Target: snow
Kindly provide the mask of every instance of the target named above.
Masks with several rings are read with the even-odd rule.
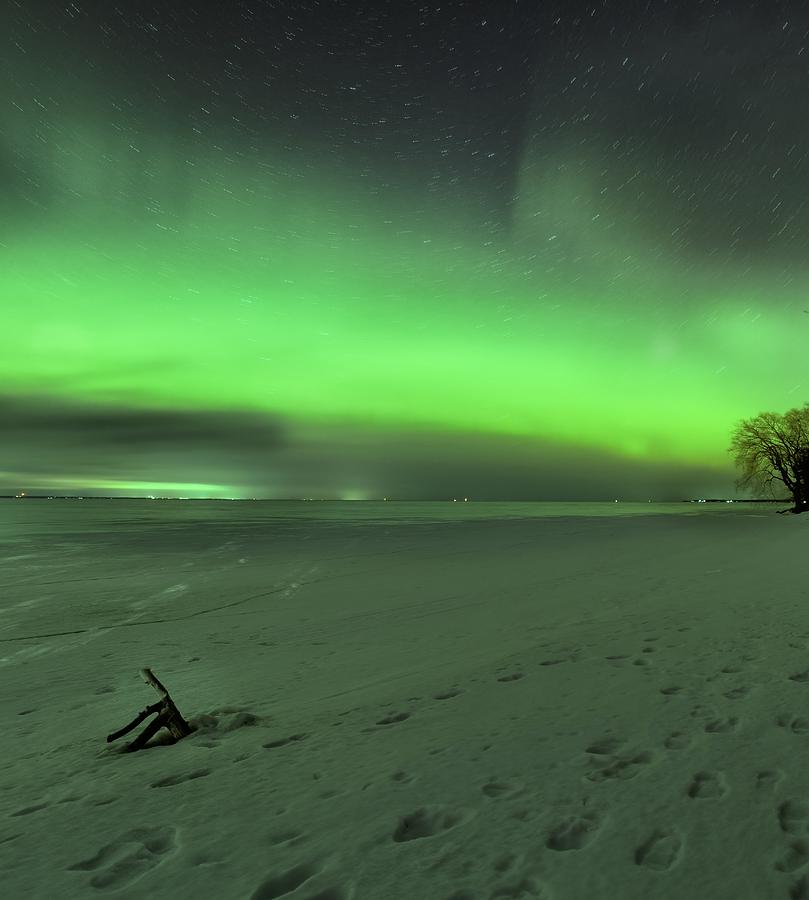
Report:
[[[536,900],[809,897],[809,553],[809,516],[776,515],[773,508],[699,508],[699,514],[400,521],[243,517],[239,503],[224,517],[127,516],[126,506],[96,502],[83,518],[67,503],[0,503],[0,699],[3,767],[0,771],[0,870],[4,898],[176,898],[342,900]],[[126,737],[108,745],[104,738],[159,698],[138,673],[150,665],[196,732],[181,741],[125,754]]]

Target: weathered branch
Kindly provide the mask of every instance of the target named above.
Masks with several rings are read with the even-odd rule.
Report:
[[[149,668],[143,668],[141,672],[146,682],[154,687],[160,695],[161,699],[143,710],[127,725],[107,736],[107,743],[111,742],[128,733],[150,715],[157,714],[154,720],[126,747],[130,751],[140,750],[159,729],[165,726],[177,741],[192,733],[192,729],[180,713],[164,686]]]

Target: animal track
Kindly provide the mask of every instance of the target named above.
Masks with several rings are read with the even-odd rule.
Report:
[[[759,790],[767,790],[772,791],[783,778],[783,773],[778,770],[764,770],[756,774],[756,788]]]
[[[789,680],[801,683],[809,682],[809,669],[807,669],[795,674],[789,676]]]
[[[401,817],[392,837],[395,842],[401,842],[432,837],[450,830],[472,818],[474,813],[466,809],[451,810],[438,806],[420,808],[412,813]]]
[[[735,717],[730,717],[728,718],[717,719],[706,723],[704,730],[708,733],[725,733],[735,731],[739,720]]]
[[[299,734],[295,734],[285,738],[269,742],[262,745],[264,748],[271,749],[282,747],[292,742],[302,741],[310,735],[303,733]]]
[[[724,693],[725,698],[733,700],[740,699],[746,696],[751,692],[752,688],[745,686],[740,686]]]
[[[628,780],[638,775],[643,767],[652,763],[654,758],[653,754],[649,751],[642,751],[633,755],[625,755],[617,758],[607,764],[596,768],[585,776],[588,780],[596,783],[611,779]]]
[[[200,769],[187,774],[173,776],[169,776],[154,782],[150,785],[152,788],[172,786],[191,780],[206,777],[211,774],[211,769]]]
[[[104,846],[93,858],[76,863],[68,867],[68,871],[91,871],[100,870],[89,881],[94,888],[117,890],[132,883],[160,864],[166,856],[176,848],[176,830],[170,826],[154,828],[135,828],[125,833],[114,841]]]
[[[778,811],[779,826],[783,832],[794,835],[802,834],[807,831],[806,822],[809,817],[809,805],[805,801],[795,800],[788,800],[780,804]]]
[[[463,691],[456,689],[451,690],[433,695],[433,699],[438,700],[444,700],[453,698],[461,694]]]
[[[660,693],[668,696],[675,695],[682,692],[683,688],[680,686],[672,686],[660,689]]]
[[[809,862],[809,843],[804,840],[798,840],[790,843],[789,848],[784,856],[774,864],[774,868],[779,871],[786,872],[791,872]]]
[[[809,900],[809,880],[806,876],[802,876],[798,881],[794,883],[790,890],[790,900]]]
[[[497,679],[500,682],[510,682],[522,679],[524,677],[524,673],[520,672],[515,672],[508,675],[502,676]]]
[[[635,863],[640,866],[659,871],[666,871],[676,864],[682,850],[683,842],[677,830],[664,828],[655,830],[647,840],[635,851]]]
[[[718,772],[701,771],[695,774],[687,790],[688,796],[692,798],[698,798],[702,799],[723,797],[726,792],[726,788],[723,781],[723,776]]]
[[[579,850],[590,844],[596,836],[602,825],[601,817],[596,812],[587,812],[567,817],[550,831],[546,840],[546,846],[550,849],[558,851]]]
[[[793,733],[798,734],[804,734],[809,733],[809,719],[802,717],[791,717],[788,715],[781,715],[776,720],[776,724],[782,727],[788,726]]]
[[[608,735],[596,741],[587,747],[585,752],[596,755],[611,755],[627,742],[623,739]]]
[[[399,713],[391,714],[381,719],[376,722],[377,725],[389,725],[398,723],[407,720],[412,715],[408,712],[401,712]]]
[[[507,852],[496,859],[493,863],[492,867],[494,871],[500,874],[505,874],[513,869],[524,860],[522,856],[511,852]]]
[[[310,864],[302,864],[293,867],[278,875],[272,875],[265,879],[250,896],[249,900],[273,900],[291,893],[320,872],[320,868]]]
[[[513,782],[491,780],[483,785],[481,789],[484,794],[493,799],[509,798],[514,796],[521,792],[524,787],[523,782]]]
[[[46,808],[51,804],[48,801],[43,803],[37,804],[22,808],[10,814],[13,817],[28,815]]]
[[[407,784],[414,780],[417,777],[402,770],[399,770],[391,776],[391,780],[395,781],[402,784]]]
[[[691,743],[691,739],[689,735],[685,733],[677,731],[673,731],[664,741],[664,745],[667,749],[678,750],[686,749]]]

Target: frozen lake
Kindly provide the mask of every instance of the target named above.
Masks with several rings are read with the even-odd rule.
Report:
[[[729,504],[614,505],[498,504],[183,503],[178,502],[4,501],[0,507],[0,692],[5,765],[0,776],[0,863],[5,893],[13,898],[93,897],[158,898],[197,896],[259,900],[290,896],[304,900],[489,900],[493,898],[735,898],[788,897],[806,884],[809,777],[802,762],[809,733],[808,517],[776,515],[781,506]],[[197,731],[180,742],[129,754],[104,739],[157,697],[137,673],[150,665]]]

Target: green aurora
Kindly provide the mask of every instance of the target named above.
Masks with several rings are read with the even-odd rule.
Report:
[[[190,496],[469,497],[544,499],[670,499],[702,493],[732,494],[733,470],[726,448],[734,422],[764,409],[783,410],[804,401],[805,354],[795,332],[808,330],[805,272],[768,257],[694,255],[661,234],[655,208],[604,177],[604,158],[567,137],[524,139],[514,173],[508,216],[493,222],[464,192],[395,189],[328,154],[292,164],[276,147],[247,153],[243,135],[192,130],[182,143],[157,120],[107,114],[111,98],[96,84],[66,99],[28,73],[5,96],[0,123],[5,183],[13,185],[0,243],[5,449],[0,458],[0,491]],[[168,423],[174,415],[216,426],[151,432],[142,442],[129,441],[122,420],[149,416]]]

